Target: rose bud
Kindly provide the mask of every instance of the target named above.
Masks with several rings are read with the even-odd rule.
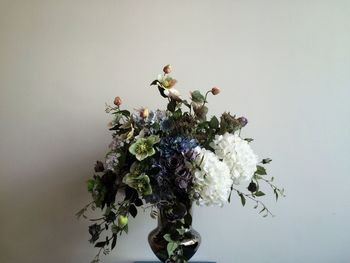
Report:
[[[244,117],[240,117],[237,119],[242,127],[246,126],[248,122],[248,120]]]
[[[145,118],[147,118],[149,114],[149,110],[146,108],[142,109],[140,111],[140,117]]]
[[[167,65],[163,68],[163,72],[166,74],[172,73],[171,72],[171,67],[169,64]]]
[[[216,87],[213,87],[211,90],[212,94],[215,95],[219,94],[220,92],[220,88]]]
[[[256,192],[257,190],[257,186],[254,182],[250,182],[250,183],[247,189],[251,192]]]
[[[122,103],[122,101],[120,97],[118,95],[116,98],[115,96],[114,103],[115,105],[119,107]]]

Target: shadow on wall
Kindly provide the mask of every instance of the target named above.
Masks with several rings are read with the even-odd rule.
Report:
[[[92,258],[94,251],[89,248],[87,226],[88,222],[79,222],[75,216],[76,211],[89,200],[87,194],[84,183],[92,173],[91,164],[92,156],[86,156],[82,159],[70,158],[68,153],[67,157],[50,164],[45,163],[40,167],[32,167],[26,175],[14,176],[10,179],[9,186],[1,191],[1,201],[6,209],[0,219],[0,224],[3,230],[2,232],[0,262],[9,263],[28,262],[78,262],[71,257],[77,258]],[[83,243],[87,249],[81,250]]]
[[[67,153],[66,157],[59,160],[53,160],[39,167],[31,167],[25,176],[23,174],[18,180],[15,176],[7,183],[8,187],[1,191],[1,206],[6,208],[5,212],[0,218],[0,223],[2,230],[2,238],[0,242],[0,262],[9,263],[24,262],[28,263],[49,262],[56,263],[90,262],[98,251],[88,242],[90,237],[88,230],[89,221],[83,219],[79,220],[75,217],[76,212],[90,201],[90,197],[87,191],[85,182],[93,173],[94,159],[101,153],[83,155],[73,158],[71,154]],[[102,256],[102,262],[133,263],[133,261],[118,260],[118,253],[114,250],[109,256]],[[138,234],[143,227],[142,217],[135,220],[140,222],[131,222],[134,232]],[[122,245],[120,241],[127,236],[122,236],[118,243]],[[125,246],[130,246],[130,242],[125,242]],[[151,231],[147,227],[146,231]]]

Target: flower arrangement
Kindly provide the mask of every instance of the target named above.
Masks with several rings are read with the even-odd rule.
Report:
[[[89,228],[90,240],[99,251],[92,263],[99,262],[100,252],[106,254],[116,246],[118,235],[128,232],[128,221],[130,217],[136,217],[139,208],[150,209],[151,217],[156,217],[159,209],[163,209],[168,220],[176,224],[176,233],[166,233],[163,238],[167,244],[167,262],[183,263],[188,261],[183,255],[181,243],[179,242],[192,221],[192,217],[189,211],[191,204],[214,206],[222,206],[231,200],[231,194],[236,193],[244,207],[247,199],[254,202],[254,208],[260,208],[260,213],[265,217],[272,214],[259,198],[264,195],[259,186],[264,183],[271,187],[276,199],[284,195],[283,190],[276,187],[273,183],[273,178],[267,177],[265,165],[272,161],[267,158],[260,161],[250,146],[252,139],[241,137],[241,131],[249,121],[244,117],[237,117],[225,111],[218,119],[215,115],[208,119],[208,95],[219,95],[220,89],[215,87],[207,91],[204,95],[198,90],[192,92],[189,100],[182,99],[174,85],[178,82],[170,76],[171,68],[168,64],[151,86],[157,88],[160,94],[167,102],[166,110],[151,110],[144,108],[131,112],[122,108],[122,101],[120,97],[115,97],[114,106],[106,106],[106,112],[112,114],[113,118],[110,124],[110,129],[114,134],[104,161],[96,161],[95,174],[86,184],[93,201],[78,212],[77,216],[87,218],[86,213],[89,209],[102,209],[103,217],[90,219],[92,223]]]

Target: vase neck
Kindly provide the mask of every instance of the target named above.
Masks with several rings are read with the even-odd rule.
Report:
[[[175,219],[174,221],[170,220],[168,214],[167,216],[166,209],[164,208],[159,208],[158,219],[158,226],[159,228],[163,228],[174,227],[176,223],[175,224]],[[187,209],[186,214],[190,214],[192,217],[192,210],[193,212],[192,205],[190,205]],[[191,224],[190,227],[188,228],[191,228]]]

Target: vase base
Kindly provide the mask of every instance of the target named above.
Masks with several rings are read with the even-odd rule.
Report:
[[[160,263],[160,261],[136,261],[133,263]],[[190,262],[188,263],[216,263],[218,262],[210,261],[192,261]]]

